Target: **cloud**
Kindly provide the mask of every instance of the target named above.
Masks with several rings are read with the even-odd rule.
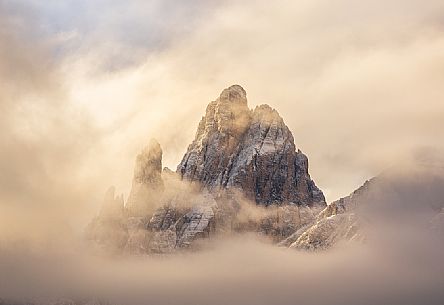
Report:
[[[84,195],[78,190],[83,188],[82,182],[76,180],[78,174],[77,167],[81,167],[83,159],[80,155],[88,146],[96,134],[87,117],[78,114],[73,106],[66,101],[66,93],[63,87],[63,81],[58,62],[51,57],[51,40],[40,37],[32,13],[17,16],[2,4],[0,12],[1,25],[0,40],[0,108],[0,124],[2,139],[0,146],[1,173],[0,178],[0,201],[2,238],[8,238],[17,233],[24,234],[24,228],[28,228],[29,237],[35,233],[46,230],[51,231],[51,226],[55,223],[64,224],[69,214],[76,216],[75,211],[86,203]]]
[[[310,172],[330,200],[348,194],[366,179],[420,147],[430,147],[439,152],[444,138],[443,69],[444,64],[443,1],[377,1],[357,2],[348,0],[280,1],[271,4],[265,1],[227,1],[219,2],[131,1],[125,4],[115,1],[86,1],[42,2],[38,1],[0,2],[0,242],[0,295],[14,297],[46,292],[67,295],[102,295],[113,300],[130,303],[199,304],[379,304],[441,304],[443,297],[442,245],[422,234],[410,234],[409,227],[396,226],[396,239],[386,238],[384,245],[353,247],[315,255],[286,251],[249,239],[223,242],[202,253],[165,259],[106,260],[88,256],[73,237],[93,215],[106,188],[112,184],[128,195],[136,153],[154,136],[164,148],[164,164],[174,168],[192,139],[199,120],[208,102],[216,98],[223,88],[237,82],[247,90],[250,107],[267,102],[278,110],[294,134],[296,145],[310,157]],[[27,240],[17,249],[9,246],[8,240]],[[40,249],[29,246],[28,241],[37,239]]]
[[[23,207],[23,211],[47,205],[64,211],[68,218],[89,218],[109,185],[116,185],[118,191],[128,194],[135,156],[151,137],[158,138],[164,150],[164,164],[174,169],[192,139],[199,120],[208,102],[216,98],[222,89],[234,83],[242,85],[247,91],[250,107],[266,102],[278,110],[294,134],[296,145],[310,158],[310,172],[330,201],[347,194],[389,164],[418,147],[442,149],[444,105],[442,89],[443,8],[440,1],[374,1],[357,4],[350,0],[293,2],[281,0],[271,6],[265,1],[192,2],[191,6],[171,1],[159,2],[132,1],[125,6],[115,1],[89,2],[68,1],[52,5],[35,1],[1,2],[1,38],[0,57],[2,150],[1,199],[3,209]]]
[[[98,107],[93,109],[97,112],[106,103],[115,100],[117,107],[123,107],[128,113],[125,126],[116,132],[115,138],[142,138],[142,134],[155,135],[164,147],[166,164],[174,168],[194,135],[194,131],[207,103],[218,95],[222,88],[235,83],[243,85],[247,91],[250,107],[267,102],[279,111],[293,132],[298,146],[309,156],[312,174],[330,201],[347,194],[369,177],[375,175],[389,164],[421,147],[428,146],[443,149],[437,138],[441,138],[443,106],[440,85],[442,78],[438,71],[443,59],[441,50],[443,46],[441,18],[443,10],[440,1],[431,1],[426,4],[415,1],[367,2],[358,6],[351,1],[332,1],[298,2],[280,1],[271,7],[265,2],[226,2],[201,19],[191,33],[176,37],[163,52],[150,53],[138,67],[99,82],[92,82]],[[121,96],[120,101],[109,96],[114,94]],[[98,102],[102,96],[106,101]]]
[[[1,261],[7,263],[2,265],[0,293],[5,297],[26,298],[44,292],[54,296],[77,298],[101,298],[115,304],[137,304],[144,303],[167,304],[296,304],[388,304],[439,304],[442,299],[442,266],[439,262],[443,254],[442,247],[435,244],[432,248],[415,247],[412,243],[403,253],[395,244],[392,248],[381,249],[369,247],[355,247],[351,246],[326,253],[314,254],[297,252],[275,248],[250,238],[242,237],[236,240],[221,241],[210,250],[193,254],[189,253],[173,257],[161,258],[104,259],[71,252],[47,252],[43,255],[2,251]]]

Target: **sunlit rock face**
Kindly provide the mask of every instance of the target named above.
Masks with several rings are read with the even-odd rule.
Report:
[[[129,253],[139,252],[152,253],[170,253],[183,248],[190,248],[193,242],[199,239],[207,237],[213,232],[214,224],[214,216],[216,207],[216,203],[212,196],[208,194],[182,194],[172,199],[165,199],[162,206],[155,210],[155,211],[146,223],[134,230],[129,230],[135,233],[136,240],[131,240],[131,233],[127,249]],[[142,240],[143,249],[139,248]]]
[[[317,250],[330,248],[338,242],[343,240],[352,241],[363,241],[364,237],[359,230],[359,224],[356,215],[352,213],[345,214],[340,214],[321,219],[308,228],[295,238],[295,236],[291,237],[296,240],[288,246],[291,248],[307,250]]]
[[[134,174],[131,191],[126,206],[129,215],[134,216],[144,216],[150,212],[153,206],[158,200],[164,189],[163,181],[161,177],[162,169],[162,150],[160,145],[156,140],[152,139],[147,147],[137,156],[135,164]]]
[[[208,106],[205,115],[199,124],[195,139],[189,147],[177,169],[182,178],[200,183],[204,187],[214,191],[221,189],[240,189],[250,199],[261,205],[292,203],[299,205],[325,205],[325,199],[322,193],[311,179],[308,170],[308,159],[300,150],[296,150],[292,134],[277,111],[266,105],[257,106],[253,111],[248,109],[245,90],[237,84],[224,90],[216,101],[211,102]]]

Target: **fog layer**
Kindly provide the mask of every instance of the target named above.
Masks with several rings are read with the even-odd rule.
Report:
[[[272,7],[268,1],[193,2],[192,14],[186,5],[172,1],[160,6],[160,1],[131,1],[124,7],[113,1],[55,3],[55,1],[0,1],[0,296],[14,298],[42,294],[103,297],[119,303],[192,304],[441,304],[443,299],[443,248],[441,243],[422,230],[403,223],[378,228],[390,238],[358,247],[348,246],[326,253],[308,254],[278,249],[250,238],[216,243],[211,250],[164,259],[151,258],[110,260],[88,256],[76,238],[97,210],[104,192],[110,184],[128,195],[135,157],[151,136],[157,138],[164,149],[165,165],[174,168],[186,150],[208,102],[216,98],[223,88],[237,82],[247,90],[250,107],[266,102],[279,111],[294,134],[296,145],[310,158],[310,173],[330,201],[347,194],[389,164],[424,147],[442,150],[444,134],[443,71],[444,66],[443,3],[435,0],[379,1],[274,1]]]

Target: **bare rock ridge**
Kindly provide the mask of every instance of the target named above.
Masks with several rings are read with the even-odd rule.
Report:
[[[198,249],[202,241],[221,236],[250,232],[264,236],[280,246],[300,250],[320,250],[330,248],[340,241],[364,241],[375,232],[383,238],[392,225],[399,231],[398,224],[407,223],[411,226],[430,227],[430,234],[442,234],[444,227],[444,162],[416,163],[389,169],[378,176],[369,180],[348,196],[326,205],[324,196],[309,176],[307,157],[295,147],[293,136],[276,110],[266,105],[261,105],[252,110],[248,108],[245,90],[236,85],[225,89],[217,99],[209,104],[197,130],[196,135],[175,172],[162,167],[162,150],[158,141],[152,140],[136,158],[131,191],[125,205],[123,195],[116,196],[114,187],[109,188],[105,195],[102,208],[86,229],[86,238],[101,249],[111,252],[137,254],[163,254],[185,249]]]
[[[197,247],[197,240],[218,235],[253,232],[266,236],[277,243],[313,223],[318,212],[326,206],[324,196],[311,179],[308,170],[308,159],[301,151],[296,149],[292,134],[277,111],[266,105],[259,106],[252,110],[248,108],[246,94],[242,87],[235,85],[224,90],[218,98],[207,106],[206,113],[199,124],[196,136],[175,172],[162,167],[162,150],[157,140],[152,140],[136,158],[131,190],[125,205],[122,196],[115,197],[115,191],[113,187],[107,191],[101,211],[86,228],[86,238],[103,250],[136,254],[170,253],[180,249]]]
[[[222,91],[221,95],[207,106],[206,113],[199,124],[195,138],[177,168],[177,172],[182,178],[200,183],[204,187],[214,191],[221,189],[240,189],[250,199],[261,205],[291,203],[310,206],[316,205],[325,206],[325,198],[308,174],[308,159],[300,150],[296,150],[292,134],[277,111],[266,105],[257,106],[252,112],[248,107],[245,90],[237,84]]]

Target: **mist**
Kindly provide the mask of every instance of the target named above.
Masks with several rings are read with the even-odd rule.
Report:
[[[106,189],[112,184],[127,199],[136,155],[153,137],[159,141],[164,152],[164,165],[174,170],[185,152],[208,102],[213,101],[224,87],[240,83],[246,90],[250,109],[267,102],[279,112],[294,135],[296,144],[309,158],[311,175],[330,202],[347,195],[367,180],[405,159],[431,152],[441,156],[444,149],[444,94],[442,89],[444,61],[444,6],[442,1],[313,1],[275,1],[272,6],[266,1],[192,1],[185,4],[175,1],[131,1],[124,5],[115,1],[68,1],[48,2],[22,0],[0,2],[0,297],[15,299],[48,295],[77,298],[102,298],[116,304],[420,304],[441,304],[444,298],[443,241],[427,230],[428,209],[421,221],[416,218],[417,209],[408,210],[402,219],[391,219],[392,214],[385,214],[390,223],[370,223],[365,244],[346,243],[322,253],[308,253],[279,248],[256,236],[240,236],[209,241],[202,252],[166,257],[105,257],[90,252],[82,240],[84,227],[98,211]],[[247,215],[263,214],[262,210],[252,208]],[[380,215],[381,209],[369,211]]]
[[[442,304],[444,283],[442,258],[444,251],[442,233],[431,230],[430,221],[443,206],[444,176],[442,163],[433,164],[427,163],[427,167],[410,167],[406,164],[395,169],[390,169],[376,178],[376,185],[364,205],[354,210],[362,222],[362,229],[366,237],[364,242],[344,241],[325,251],[312,252],[278,247],[264,236],[253,234],[222,235],[203,240],[197,250],[190,250],[168,255],[136,256],[93,251],[81,240],[70,237],[69,232],[57,231],[58,239],[51,239],[52,243],[6,242],[3,238],[0,247],[0,294],[4,300],[48,300],[48,296],[55,299],[98,300],[107,304],[337,304]],[[267,210],[249,205],[243,212],[255,218]],[[178,181],[169,181],[186,192],[191,186]]]
[[[443,268],[441,261],[443,250],[442,244],[430,243],[423,240],[408,238],[411,243],[393,242],[391,247],[344,245],[326,253],[303,253],[275,248],[250,236],[219,242],[205,251],[164,258],[135,258],[105,259],[72,252],[55,252],[35,253],[2,251],[1,294],[5,298],[23,299],[45,295],[77,299],[101,299],[114,304],[244,304],[437,304],[442,302],[444,280],[442,276]]]
[[[59,155],[74,153],[73,169],[88,186],[95,182],[99,195],[111,184],[128,194],[134,156],[152,137],[157,138],[164,150],[164,164],[174,170],[183,155],[208,102],[217,97],[223,88],[238,83],[246,89],[250,107],[267,102],[278,110],[295,135],[296,146],[309,156],[311,173],[330,201],[346,195],[399,158],[423,147],[442,148],[443,113],[440,66],[444,63],[442,53],[443,9],[441,1],[411,1],[379,1],[357,5],[349,1],[279,2],[270,9],[263,1],[248,1],[241,4],[229,1],[186,4],[132,1],[124,9],[114,1],[105,1],[94,4],[66,1],[54,6],[33,1],[2,2],[2,97],[4,134],[20,131],[15,137],[36,148],[32,155],[38,156],[40,149]],[[2,158],[3,163],[20,164],[13,155]],[[21,171],[8,179],[23,176]],[[55,160],[50,162],[59,166],[61,162]],[[100,18],[92,18],[100,10]],[[4,146],[15,149],[18,144]],[[57,152],[65,144],[66,151]]]

